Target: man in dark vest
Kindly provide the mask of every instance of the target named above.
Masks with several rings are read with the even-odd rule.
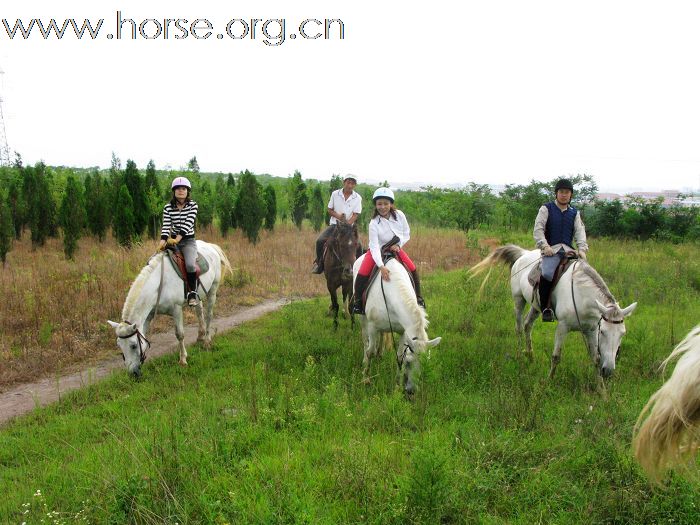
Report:
[[[554,318],[554,313],[549,305],[549,301],[554,273],[562,258],[570,252],[574,252],[581,260],[586,260],[588,248],[585,229],[580,214],[570,203],[573,193],[573,186],[570,180],[562,179],[555,184],[555,200],[542,205],[536,218],[533,232],[537,247],[542,250],[542,261],[541,265],[542,273],[539,284],[540,306],[543,322],[552,322]],[[575,241],[577,251],[572,248]]]

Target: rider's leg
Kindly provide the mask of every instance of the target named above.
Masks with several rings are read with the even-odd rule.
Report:
[[[363,314],[365,313],[363,308],[362,297],[368,283],[371,272],[375,265],[375,263],[369,251],[365,255],[365,257],[358,271],[358,274],[355,278],[353,298],[354,298],[352,310],[352,313]]]
[[[196,306],[198,303],[198,297],[196,292],[197,288],[197,283],[196,264],[197,252],[196,241],[193,239],[187,239],[180,242],[180,248],[184,256],[187,273],[188,295],[187,297],[189,306]]]
[[[323,252],[326,241],[330,238],[333,233],[335,229],[335,225],[330,225],[323,231],[316,241],[316,260],[314,261],[314,265],[312,269],[312,273],[317,274],[322,274],[324,269],[323,264]]]
[[[406,267],[411,272],[414,283],[417,302],[421,307],[425,308],[425,303],[422,297],[421,292],[420,285],[420,281],[416,266],[405,251],[401,249],[397,254],[399,258]]]

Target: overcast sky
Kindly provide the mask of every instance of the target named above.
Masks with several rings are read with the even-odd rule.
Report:
[[[132,157],[141,168],[152,158],[159,168],[183,166],[195,154],[203,171],[235,172],[244,169],[281,176],[300,170],[305,177],[328,179],[334,173],[354,173],[359,179],[440,184],[474,182],[500,184],[547,180],[566,174],[591,173],[602,189],[677,189],[700,188],[700,7],[696,2],[532,1],[447,2],[271,1],[209,2],[108,0],[100,2],[4,0],[1,14],[13,28],[16,19],[77,19],[105,19],[97,39],[77,39],[69,28],[63,39],[43,39],[35,27],[29,39],[10,39],[0,23],[0,66],[4,71],[1,89],[9,145],[31,163],[41,159],[52,165],[108,167],[113,150],[124,161]],[[123,26],[122,40],[105,36],[116,33],[116,11],[138,23],[149,18],[163,20],[206,18],[213,26],[211,38],[174,38],[182,33],[171,24],[168,38],[130,40],[130,24]],[[266,46],[259,21],[255,38],[234,40],[224,33],[228,20],[285,18],[286,40],[278,46]],[[342,19],[345,39],[338,38],[338,24],[332,27],[330,39],[305,40],[299,36],[299,22],[308,19]],[[143,26],[148,37],[157,34],[158,26],[152,21]],[[245,28],[237,21],[230,32],[239,37]],[[279,35],[279,23],[269,23],[268,34]],[[318,32],[312,22],[304,28],[311,37]]]

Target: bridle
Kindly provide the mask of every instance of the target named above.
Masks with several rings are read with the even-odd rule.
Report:
[[[143,364],[146,358],[146,351],[143,346],[143,341],[149,346],[146,348],[150,348],[151,344],[149,340],[142,334],[138,328],[136,328],[135,331],[128,335],[122,336],[117,335],[119,339],[127,339],[132,337],[136,334],[139,347],[140,357],[140,363]],[[125,355],[122,352],[122,356],[125,361]],[[127,321],[123,321],[123,322],[132,325]]]
[[[343,264],[343,260],[339,254],[337,248],[340,244],[341,240],[341,236],[338,234],[340,226],[336,226],[336,229],[332,237],[330,238],[329,247],[330,250],[335,259],[336,263],[333,267],[342,266]],[[352,228],[352,226],[349,227]]]
[[[574,292],[574,278],[573,278],[576,266],[579,262],[578,260],[574,262],[571,273],[571,290],[572,300],[578,324],[578,327],[590,356],[591,352],[588,345],[588,341],[583,332],[583,331],[576,304]],[[600,353],[599,349],[600,345],[600,338],[602,331],[602,322],[604,321],[611,324],[620,324],[624,323],[624,318],[620,320],[608,320],[603,313],[601,316],[597,324],[597,335],[598,349],[597,353],[600,358]],[[615,359],[619,353],[619,348],[615,355]]]

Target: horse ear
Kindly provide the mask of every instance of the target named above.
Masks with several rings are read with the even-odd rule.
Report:
[[[601,314],[605,314],[607,310],[607,308],[601,303],[597,300],[595,301],[598,308],[601,313]]]
[[[622,311],[624,317],[631,315],[636,308],[637,306],[637,302],[635,302],[630,305],[624,309]]]
[[[119,328],[119,323],[113,322],[115,321],[107,320],[107,322],[112,328],[117,329],[118,326]]]
[[[437,337],[435,338],[427,341],[426,346],[429,347],[433,347],[438,345],[441,341],[441,337]]]

